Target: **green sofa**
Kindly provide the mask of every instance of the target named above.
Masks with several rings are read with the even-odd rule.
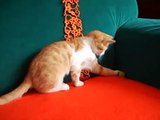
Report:
[[[81,14],[80,16],[83,22],[84,34],[96,29],[103,31],[114,36],[117,41],[115,45],[112,46],[101,62],[104,65],[116,69],[120,69],[126,72],[127,77],[160,87],[159,71],[160,65],[160,55],[158,51],[160,47],[160,20],[156,20],[137,18],[138,12],[137,5],[135,0],[102,0],[97,2],[97,0],[86,0],[88,1],[81,0],[80,3],[80,10]],[[59,0],[54,0],[42,1],[38,2],[35,0],[22,1],[16,0],[14,1],[7,0],[1,1],[0,8],[0,17],[1,15],[0,24],[0,52],[1,56],[0,61],[0,73],[2,73],[0,76],[0,93],[3,94],[11,90],[17,86],[23,79],[28,67],[28,65],[32,58],[41,48],[54,41],[63,40],[63,29],[64,25],[63,23],[64,19],[63,14],[63,3]]]
[[[114,36],[116,41],[116,43],[110,46],[108,50],[103,57],[99,59],[100,64],[106,67],[114,69],[120,69],[126,73],[126,77],[128,81],[132,80],[143,86],[144,84],[150,87],[154,85],[155,89],[160,87],[160,79],[159,75],[160,63],[160,53],[158,52],[160,49],[160,19],[150,19],[138,18],[138,6],[136,0],[80,0],[79,5],[80,13],[81,11],[80,18],[82,19],[83,27],[83,33],[85,34],[93,30],[100,30]],[[32,59],[38,52],[41,48],[51,43],[56,41],[63,40],[64,30],[64,19],[63,12],[64,8],[62,0],[16,0],[1,0],[0,3],[0,74],[0,95],[4,94],[12,90],[18,86],[23,80],[28,68],[28,66]]]

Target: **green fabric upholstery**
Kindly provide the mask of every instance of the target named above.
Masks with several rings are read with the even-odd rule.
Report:
[[[0,63],[0,92],[1,94],[7,92],[16,87],[19,83],[23,81],[24,75],[26,73],[28,66],[28,64],[33,56],[38,51],[44,46],[54,41],[59,40],[63,38],[63,18],[62,14],[63,12],[63,8],[60,1],[58,0],[49,0],[45,1],[41,0],[42,1],[32,0],[1,0],[0,3],[0,56],[1,54]]]
[[[115,61],[116,69],[120,69],[126,72],[127,77],[147,83],[157,87],[160,87],[160,78],[159,74],[160,64],[160,55],[159,51],[160,47],[160,20],[146,19],[137,19],[132,21],[128,22],[124,25],[117,31],[116,38],[117,42],[115,46]]]
[[[84,32],[87,33],[91,31],[92,30],[97,29],[108,33],[109,34],[114,36],[118,28],[127,21],[129,20],[137,17],[138,13],[136,0],[80,0],[80,4],[81,18],[83,22],[83,24]]]
[[[0,62],[0,94],[3,94],[15,88],[18,84],[22,82],[27,70],[29,64],[33,57],[41,48],[54,41],[63,40],[63,26],[64,28],[63,19],[63,5],[61,0],[25,0],[1,0],[0,3],[0,54],[1,55]],[[121,49],[121,42],[125,41],[125,39],[121,40],[119,36],[127,24],[129,25],[128,21],[135,19],[137,19],[138,12],[136,0],[80,0],[80,4],[81,18],[83,22],[84,34],[92,30],[97,29],[105,32],[115,36],[117,30],[118,30],[117,37],[117,45],[112,45],[105,55],[101,60],[104,65],[120,68],[127,71],[129,77],[135,74],[129,69],[132,67],[126,68],[125,65],[129,66],[129,62],[125,64],[125,60],[120,57],[124,49],[125,44],[122,45],[122,50],[118,52],[118,49]],[[127,30],[125,35],[129,34]],[[131,36],[128,36],[127,42]],[[142,78],[145,77],[143,73]],[[117,59],[115,62],[115,58]]]

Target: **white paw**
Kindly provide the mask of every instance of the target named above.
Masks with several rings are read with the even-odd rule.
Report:
[[[75,81],[75,86],[77,87],[85,85],[83,84],[85,83],[81,81],[77,81],[76,83]]]
[[[63,90],[69,90],[70,88],[68,84],[64,83],[63,82],[62,89]]]

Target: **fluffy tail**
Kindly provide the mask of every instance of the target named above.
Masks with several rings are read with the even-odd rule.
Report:
[[[4,95],[0,96],[0,105],[2,105],[10,102],[14,100],[19,98],[31,88],[32,84],[31,80],[28,78],[27,78],[19,85],[21,86],[19,86],[14,90]]]

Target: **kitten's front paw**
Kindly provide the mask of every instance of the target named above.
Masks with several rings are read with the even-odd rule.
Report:
[[[78,87],[85,85],[83,84],[85,83],[81,81],[77,81],[76,83],[75,81],[75,86]]]
[[[123,71],[117,70],[118,73],[116,74],[121,77],[125,77],[125,73]]]

